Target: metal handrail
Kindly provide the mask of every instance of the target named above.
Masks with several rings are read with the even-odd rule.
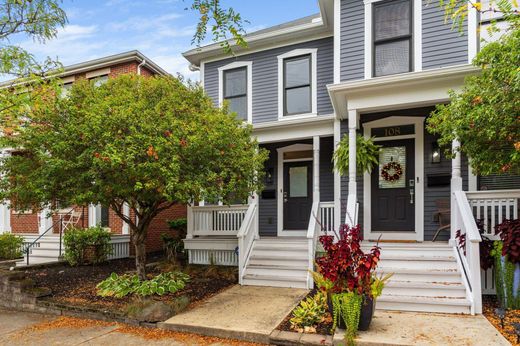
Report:
[[[41,240],[49,231],[53,230],[56,225],[59,221],[60,225],[59,240],[59,257],[61,257],[62,247],[63,224],[63,221],[64,217],[69,215],[74,212],[74,208],[72,208],[68,213],[61,215],[57,221],[53,222],[51,226],[36,238],[33,242],[26,246],[24,252],[26,256],[27,260],[27,265],[29,265],[29,260],[31,251],[30,250],[37,244],[39,244],[39,240]]]

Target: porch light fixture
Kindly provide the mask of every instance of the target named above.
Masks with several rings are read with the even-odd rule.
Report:
[[[432,163],[440,163],[441,161],[441,151],[439,146],[437,142],[434,142],[432,146]]]

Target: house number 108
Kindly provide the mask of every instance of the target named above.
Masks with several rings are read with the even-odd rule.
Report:
[[[401,130],[400,127],[395,127],[391,128],[385,128],[385,137],[392,136],[397,136],[401,134]]]

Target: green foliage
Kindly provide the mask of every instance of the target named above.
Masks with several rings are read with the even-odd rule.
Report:
[[[312,327],[323,320],[327,309],[327,303],[326,296],[323,292],[319,291],[312,297],[307,297],[305,300],[301,301],[298,307],[294,309],[293,316],[290,320],[291,327],[298,330],[303,329],[306,327]]]
[[[380,146],[375,144],[372,138],[366,138],[360,135],[357,135],[356,140],[356,144],[357,150],[356,155],[357,167],[359,173],[370,172],[377,165],[379,158]],[[349,136],[344,136],[340,142],[334,153],[333,161],[334,161],[336,170],[343,176],[347,176],[349,172]]]
[[[74,228],[65,232],[64,237],[64,245],[65,249],[64,258],[71,266],[82,265],[87,263],[98,264],[106,261],[111,252],[111,244],[110,246],[111,235],[109,231],[99,226],[97,227],[91,227],[87,229]]]
[[[197,11],[200,15],[196,30],[192,40],[192,44],[200,45],[205,39],[207,35],[207,29],[210,27],[214,42],[223,41],[219,43],[226,53],[233,53],[231,44],[235,44],[242,47],[248,47],[244,37],[245,33],[244,24],[249,22],[243,19],[240,14],[230,7],[226,9],[221,6],[221,0],[193,0],[191,9]]]
[[[158,275],[150,280],[141,281],[137,275],[117,275],[116,273],[112,273],[110,277],[101,282],[96,286],[98,295],[104,297],[109,297],[122,298],[128,295],[133,294],[140,296],[160,295],[159,296],[170,293],[175,293],[180,290],[184,289],[187,282],[189,282],[189,276],[181,272],[168,272]]]
[[[261,189],[263,178],[263,164],[267,157],[267,151],[259,147],[257,142],[251,139],[251,128],[224,109],[217,108],[199,85],[169,76],[148,78],[135,75],[121,75],[98,87],[86,80],[75,82],[67,97],[40,96],[29,111],[17,116],[27,125],[15,128],[19,135],[0,138],[2,147],[24,148],[26,155],[4,158],[0,170],[0,197],[15,201],[17,208],[47,205],[57,199],[68,205],[102,204],[108,206],[129,225],[136,247],[136,262],[140,278],[145,279],[145,251],[144,244],[149,224],[160,212],[176,204],[188,204],[199,200],[228,202],[237,197],[245,199],[252,193]],[[138,218],[139,222],[122,212],[125,202]]]
[[[0,234],[0,259],[5,259],[9,260],[16,259],[22,257],[22,246],[24,241],[23,237],[21,237],[8,233]]]
[[[520,28],[514,25],[509,34],[503,36],[499,41],[490,43],[484,47],[474,60],[473,64],[481,69],[480,74],[467,77],[461,92],[450,91],[450,104],[440,105],[428,120],[428,130],[432,133],[440,135],[439,144],[445,147],[450,156],[449,147],[454,139],[459,139],[461,143],[460,151],[471,158],[471,164],[477,175],[502,174],[520,174],[520,121],[518,115],[520,111],[520,74],[518,70],[520,63]]]
[[[325,293],[326,297],[327,297],[334,287],[334,282],[324,277],[320,272],[316,271],[309,271],[311,274],[313,278],[315,284],[321,291]]]
[[[375,299],[381,295],[385,285],[388,280],[392,277],[394,273],[390,273],[385,275],[383,273],[379,276],[374,275],[373,280],[371,286],[372,297]]]
[[[491,253],[495,260],[495,287],[498,300],[501,306],[507,309],[520,309],[520,288],[517,288],[516,293],[514,289],[514,274],[517,266],[509,261],[507,257],[503,258],[503,243],[500,241],[494,241],[494,247]]]
[[[185,218],[180,218],[173,220],[169,220],[168,223],[170,229],[175,230],[181,230],[185,231],[187,227],[187,219]]]
[[[332,294],[333,316],[333,330],[335,329],[340,318],[342,318],[346,326],[345,337],[345,342],[347,346],[354,346],[354,339],[357,333],[361,311],[361,307],[364,297],[354,292],[345,292],[347,293]]]

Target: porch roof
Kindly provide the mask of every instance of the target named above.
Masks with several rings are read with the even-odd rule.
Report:
[[[466,76],[478,74],[480,70],[472,65],[467,64],[456,66],[394,75],[332,84],[327,86],[334,108],[339,119],[346,119],[349,110],[356,110],[360,112],[382,111],[424,106],[447,102],[449,98],[448,90],[460,90]]]

